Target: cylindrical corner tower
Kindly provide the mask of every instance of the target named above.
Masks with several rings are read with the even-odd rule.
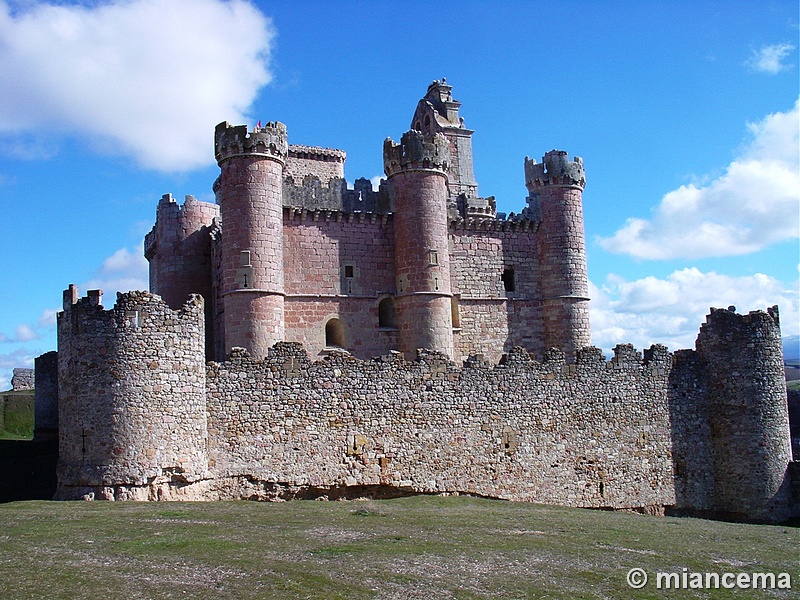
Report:
[[[178,489],[208,478],[207,449],[206,383],[203,298],[192,295],[178,311],[172,311],[159,297],[146,292],[119,293],[114,309],[103,310],[100,290],[89,291],[88,297],[78,300],[75,288],[71,286],[64,295],[64,311],[58,314],[59,448],[57,499],[76,499],[89,492],[111,499],[157,499],[155,486],[164,485],[165,498],[182,497]]]
[[[704,363],[709,380],[708,391],[709,415],[714,473],[714,502],[716,510],[726,515],[762,521],[780,522],[790,517],[790,484],[787,469],[792,459],[782,347],[777,308],[740,315],[731,309],[712,309],[700,331],[696,343],[697,351]]]
[[[409,358],[413,358],[418,347],[441,352],[454,359],[448,235],[447,194],[447,172],[449,157],[446,138],[440,133],[431,135],[412,130],[403,134],[400,145],[388,138],[384,143],[384,167],[394,199],[394,222],[397,310],[400,350]]]
[[[233,347],[245,347],[253,357],[264,357],[271,346],[284,338],[283,220],[282,195],[283,171],[288,151],[286,126],[276,121],[248,132],[246,126],[232,126],[225,122],[215,128],[215,155],[221,171],[216,188],[222,223],[222,256],[221,291],[224,309],[225,350],[228,354]]]
[[[577,349],[590,345],[590,331],[588,301],[588,284],[582,204],[582,194],[585,184],[585,175],[581,157],[570,160],[566,152],[554,150],[546,153],[541,164],[527,157],[524,162],[526,186],[530,195],[529,201],[540,207],[541,221],[537,238],[537,249],[539,257],[540,285],[545,349],[554,347],[564,351],[568,362],[574,362]]]

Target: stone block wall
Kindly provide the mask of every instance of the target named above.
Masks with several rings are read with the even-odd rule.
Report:
[[[491,368],[479,362],[461,369],[440,354],[424,353],[418,361],[407,362],[394,356],[367,362],[339,356],[311,363],[300,346],[279,343],[263,362],[239,356],[228,362],[208,365],[209,464],[219,480],[247,480],[257,496],[276,489],[317,488],[320,493],[341,487],[386,486],[413,492],[461,492],[502,498],[579,506],[624,508],[675,505],[670,418],[667,394],[671,357],[663,348],[655,348],[646,363],[626,356],[607,364],[598,348],[584,350],[575,366],[566,366],[562,353],[550,352],[543,363],[536,363],[521,349],[514,350],[501,365]]]
[[[288,148],[285,173],[297,184],[302,183],[306,177],[310,176],[319,180],[323,186],[327,186],[331,180],[344,178],[344,165],[346,158],[346,154],[343,150],[290,144]]]
[[[543,356],[545,349],[542,329],[538,282],[539,276],[539,265],[534,227],[530,221],[511,222],[489,219],[482,222],[453,224],[450,237],[452,283],[460,315],[460,330],[455,339],[461,358],[481,353],[490,363],[496,363],[503,354],[515,346],[522,346],[539,357]]]
[[[103,310],[98,292],[80,300],[71,288],[59,320],[59,498],[90,496],[111,499],[185,499],[327,497],[455,492],[571,506],[659,511],[665,507],[766,521],[779,521],[791,515],[788,426],[779,370],[770,368],[778,342],[776,313],[741,316],[715,310],[699,336],[697,351],[670,352],[658,345],[641,354],[629,345],[618,346],[611,362],[596,348],[582,348],[571,365],[559,350],[547,350],[539,363],[523,348],[514,348],[495,366],[475,358],[459,366],[442,354],[421,350],[416,360],[406,362],[397,351],[366,362],[337,351],[313,362],[299,343],[278,342],[262,360],[235,349],[228,361],[203,364],[202,301],[195,296],[179,311],[173,311],[156,296],[140,291],[121,295],[112,311]]]
[[[368,358],[387,353],[396,347],[396,332],[380,326],[378,306],[380,300],[394,293],[394,250],[392,242],[392,219],[385,215],[319,211],[302,213],[286,210],[284,222],[284,266],[286,293],[285,306],[286,340],[303,343],[313,357],[319,356],[327,347],[325,331],[327,323],[333,318],[341,321],[344,333],[344,347],[359,358]]]

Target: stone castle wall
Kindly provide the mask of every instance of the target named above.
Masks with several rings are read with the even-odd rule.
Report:
[[[463,223],[452,228],[450,236],[452,287],[458,306],[460,331],[456,337],[458,355],[465,358],[478,353],[491,363],[498,362],[502,354],[517,346],[525,347],[540,358],[545,352],[539,306],[539,264],[536,248],[536,235],[529,222],[498,222],[487,220],[496,228],[488,229],[482,224],[471,227]],[[504,272],[511,283],[509,291],[503,279]]]
[[[284,265],[286,293],[285,304],[286,338],[303,344],[312,356],[319,356],[330,344],[326,342],[325,328],[330,319],[338,319],[343,327],[344,346],[355,355],[364,358],[385,354],[396,347],[396,332],[380,326],[378,303],[394,291],[394,257],[392,219],[385,215],[332,212],[294,213],[286,210],[284,224]]]
[[[79,301],[73,291],[59,317],[60,451],[58,498],[73,498],[88,494],[111,499],[168,499],[273,498],[455,492],[571,506],[652,509],[665,506],[770,521],[789,517],[788,430],[785,395],[780,399],[780,372],[759,368],[762,355],[770,357],[780,348],[777,320],[758,312],[743,316],[723,311],[712,312],[695,351],[670,352],[656,345],[642,355],[630,346],[618,346],[610,363],[597,348],[583,348],[571,365],[560,351],[550,350],[540,364],[516,347],[496,366],[471,358],[461,368],[441,354],[421,350],[418,360],[405,361],[397,352],[366,362],[338,352],[313,362],[299,343],[278,343],[259,361],[236,349],[228,361],[203,364],[202,303],[194,297],[179,311],[172,311],[156,296],[142,292],[123,293],[112,310],[103,311],[97,293]],[[720,386],[723,380],[734,382],[738,391],[754,386],[764,393],[744,395],[753,410],[720,408],[715,397],[738,393]],[[720,353],[711,340],[723,340],[738,334],[746,346]]]
[[[624,356],[607,363],[598,349],[587,349],[573,368],[565,365],[563,354],[554,351],[541,365],[518,349],[499,367],[475,362],[462,369],[438,354],[424,353],[419,361],[407,362],[397,357],[365,362],[341,356],[310,363],[300,346],[280,343],[263,362],[241,357],[208,366],[209,458],[216,477],[236,481],[256,497],[304,487],[327,489],[386,486],[411,492],[461,492],[509,499],[594,507],[636,507],[676,505],[670,449],[672,435],[667,394],[671,355],[657,347],[644,365],[640,356]]]
[[[312,177],[320,181],[322,185],[327,186],[333,180],[344,178],[344,165],[346,158],[346,153],[338,149],[305,146],[292,144],[288,146],[285,174],[297,184],[302,183],[306,177]]]

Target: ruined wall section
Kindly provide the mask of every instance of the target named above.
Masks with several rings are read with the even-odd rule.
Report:
[[[729,309],[712,309],[700,331],[696,344],[698,355],[705,364],[709,378],[708,399],[713,453],[715,510],[725,514],[772,521],[788,518],[791,482],[787,473],[788,464],[792,459],[781,339],[777,307],[740,316],[733,307]]]
[[[387,215],[318,211],[312,212],[286,209],[284,213],[284,252],[286,340],[302,343],[312,356],[318,356],[331,346],[326,342],[326,324],[332,319],[337,319],[343,328],[342,348],[360,358],[372,358],[397,348],[397,327],[386,321],[386,311],[392,309],[394,290],[394,246],[392,218]],[[379,305],[385,299],[383,326],[380,319]]]
[[[28,368],[14,368],[12,374],[11,382],[12,390],[16,391],[29,390],[34,389],[34,369]]]
[[[470,362],[462,370],[438,353],[423,353],[418,361],[406,362],[396,355],[365,363],[342,355],[311,363],[302,348],[293,344],[278,344],[263,362],[239,356],[225,363],[208,365],[210,461],[222,497],[266,497],[308,487],[331,494],[344,487],[386,486],[410,492],[459,492],[572,506],[629,508],[675,504],[670,446],[669,410],[665,400],[671,357],[662,346],[653,348],[647,361],[623,349],[613,361],[607,364],[598,348],[582,350],[575,365],[565,365],[563,353],[550,352],[543,363],[534,363],[522,349],[515,349],[500,366],[492,368],[481,362]]]
[[[179,311],[172,311],[160,297],[144,292],[119,294],[112,310],[104,310],[101,303],[102,292],[95,290],[79,300],[75,286],[65,292],[64,309],[58,316],[59,428],[58,499],[76,499],[88,494],[107,499],[156,499],[185,497],[181,492],[207,476],[207,437],[203,310],[202,297],[192,295]]]

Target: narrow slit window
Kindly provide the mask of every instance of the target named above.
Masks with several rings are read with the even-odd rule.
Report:
[[[510,268],[505,268],[501,276],[501,278],[504,287],[504,291],[509,292],[515,292],[515,283],[514,270]]]
[[[452,328],[457,329],[461,329],[460,315],[459,300],[455,297],[451,297],[451,312]]]

